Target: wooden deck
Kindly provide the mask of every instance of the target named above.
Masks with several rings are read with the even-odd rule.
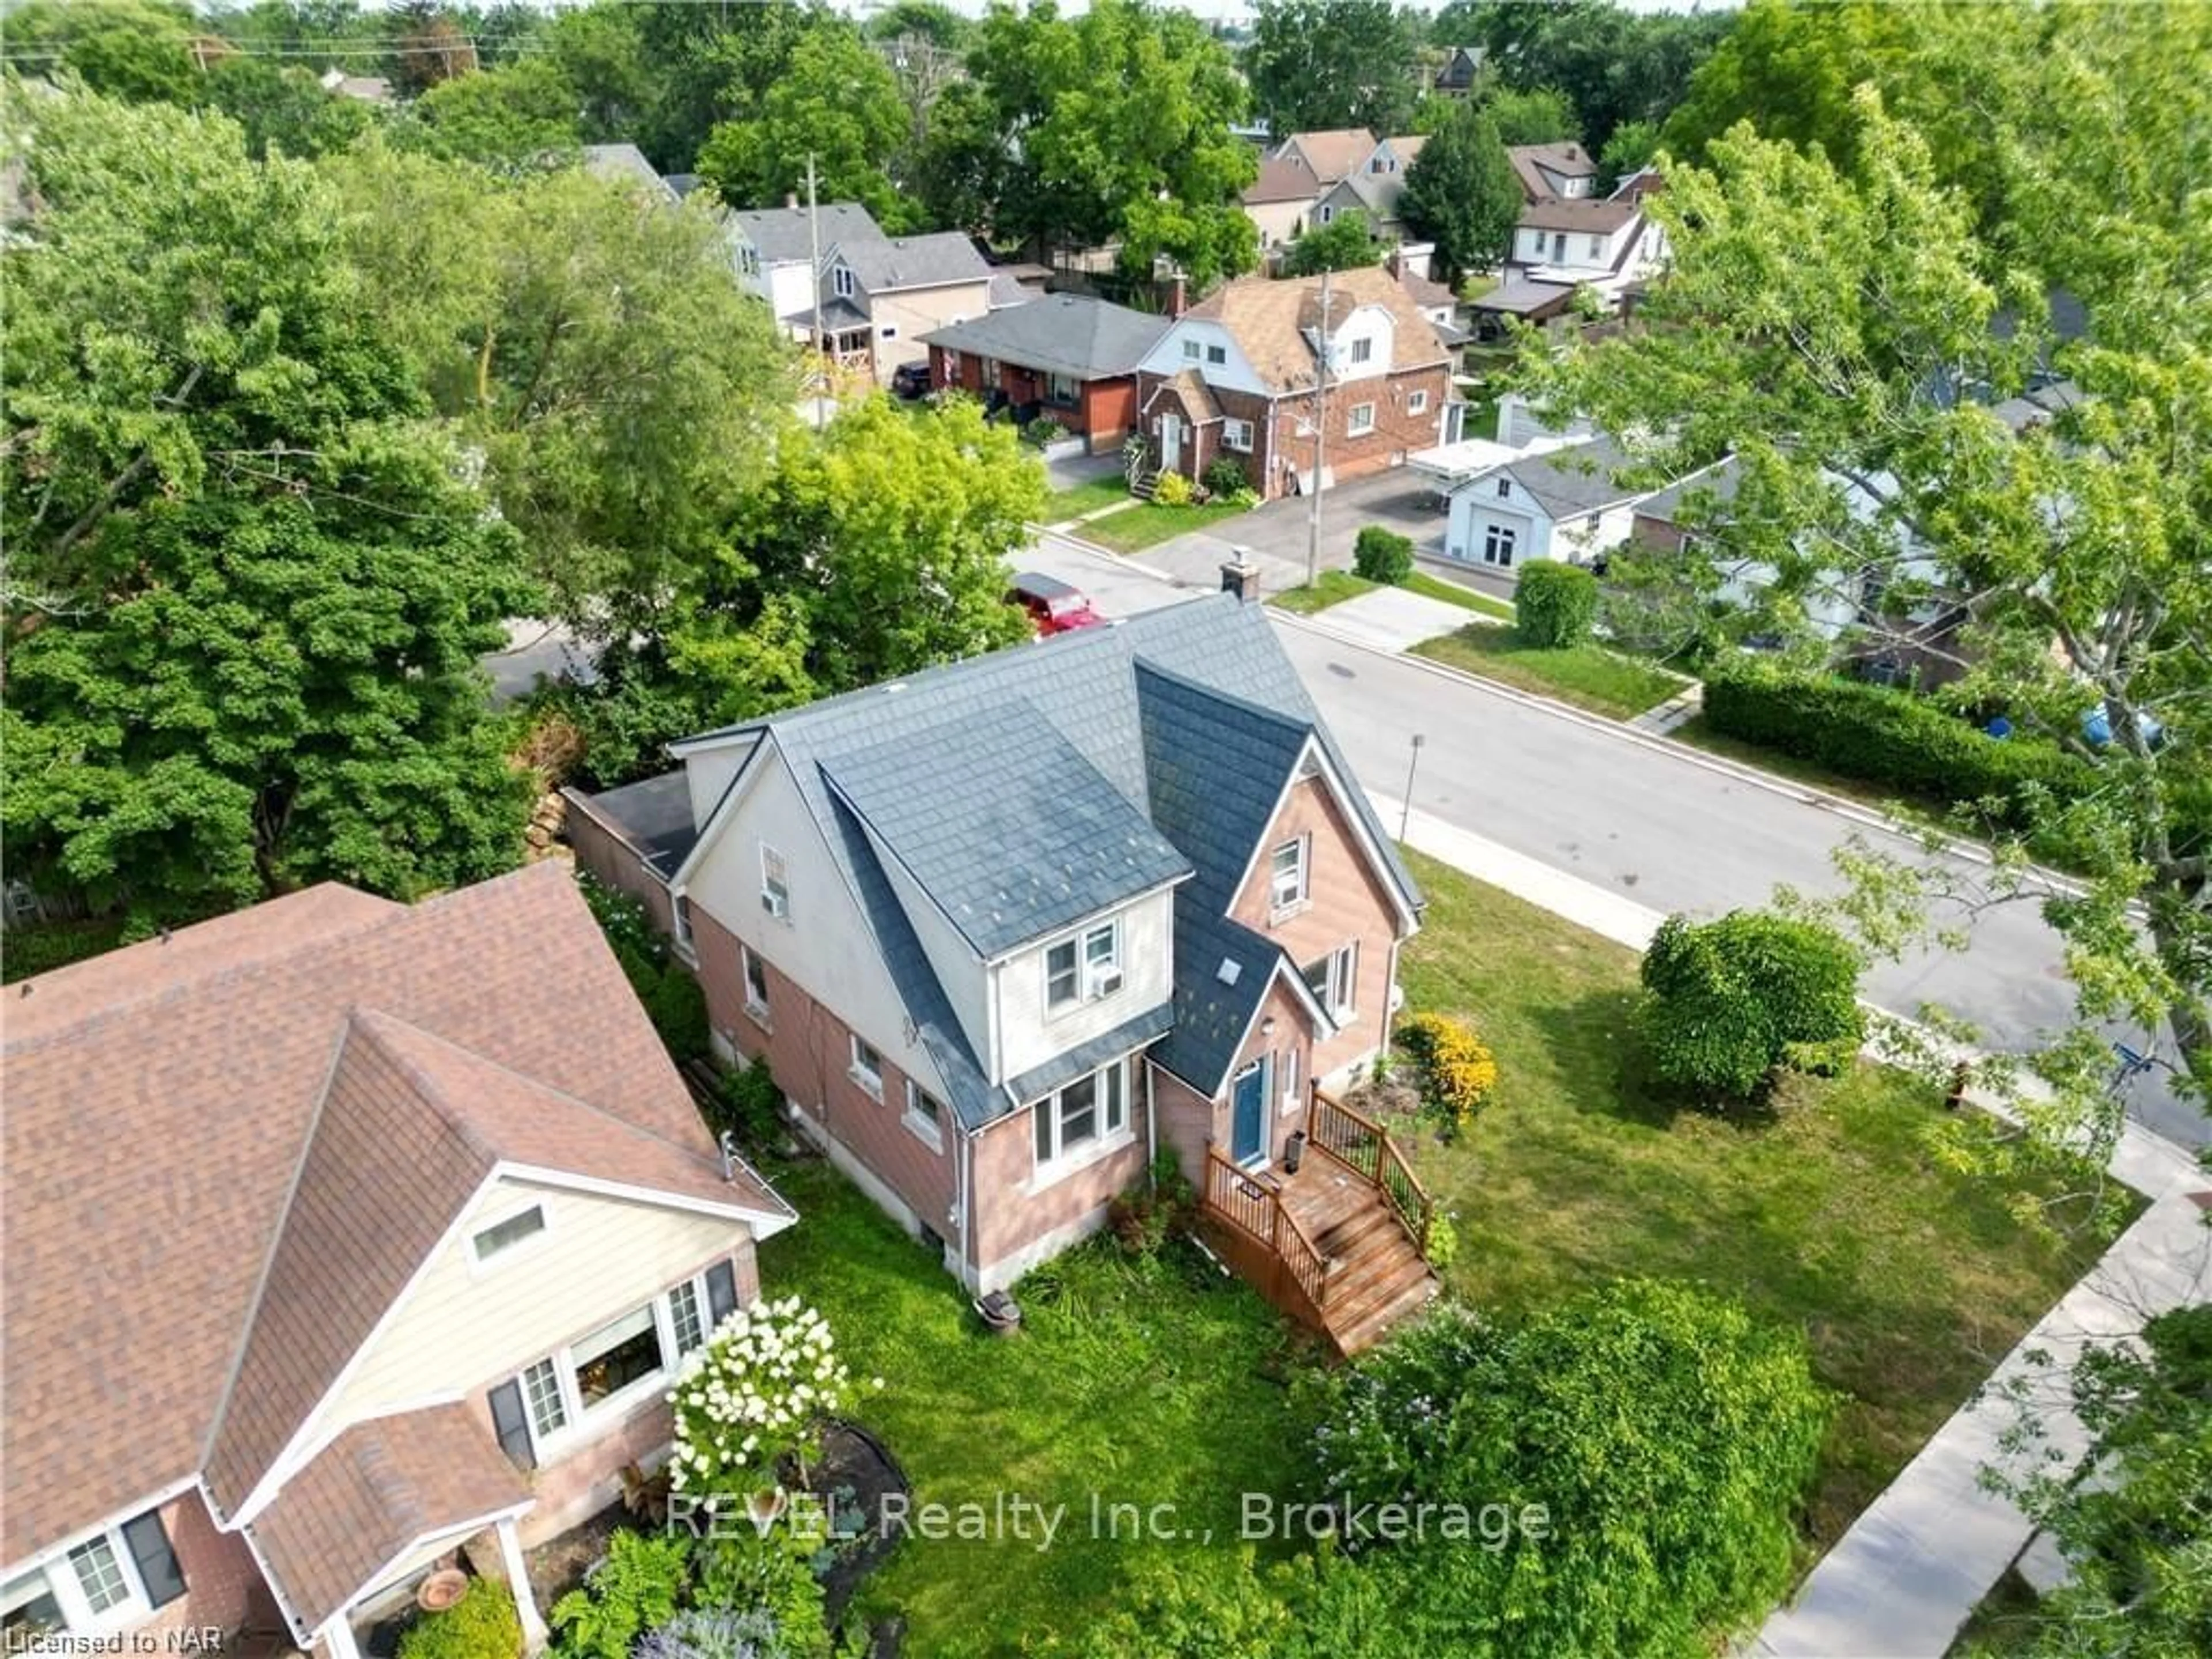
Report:
[[[1436,1279],[1423,1254],[1431,1203],[1384,1128],[1318,1091],[1310,1119],[1313,1133],[1298,1172],[1246,1172],[1209,1148],[1204,1204],[1214,1241],[1229,1263],[1282,1310],[1325,1334],[1342,1355],[1352,1355],[1380,1340],[1396,1322],[1425,1305],[1436,1291]]]

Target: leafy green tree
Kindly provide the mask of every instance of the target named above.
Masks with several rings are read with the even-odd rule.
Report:
[[[974,24],[969,19],[940,0],[896,0],[869,17],[866,30],[872,40],[891,41],[908,36],[946,51],[964,51],[973,40]]]
[[[1409,131],[1419,89],[1419,15],[1395,8],[1389,0],[1259,0],[1243,63],[1257,109],[1277,134],[1362,127],[1382,137]]]
[[[206,101],[240,124],[245,131],[249,154],[259,160],[274,149],[290,156],[309,159],[344,148],[380,123],[378,107],[362,100],[334,95],[322,87],[313,70],[261,57],[234,54],[213,60],[204,79]]]
[[[545,165],[576,152],[581,142],[577,118],[578,93],[562,69],[549,57],[532,55],[501,69],[459,74],[431,88],[407,107],[404,119],[395,128],[395,142],[436,155],[506,169]]]
[[[1642,960],[1640,975],[1647,996],[1638,1022],[1654,1070],[1662,1082],[1699,1096],[1740,1101],[1755,1096],[1782,1066],[1829,1074],[1848,1067],[1864,1036],[1864,1019],[1855,996],[1861,964],[1848,939],[1820,922],[1760,912],[1737,911],[1702,926],[1674,915],[1662,924]]]
[[[2212,1308],[2199,1304],[2149,1319],[2137,1343],[2092,1347],[2081,1358],[2070,1381],[2075,1412],[2092,1440],[2087,1476],[2067,1465],[2007,1474],[2001,1484],[2045,1533],[2055,1540],[2074,1569],[2071,1580],[2008,1629],[2002,1653],[2033,1659],[2067,1659],[2090,1652],[2117,1659],[2185,1659],[2201,1651],[2212,1622]],[[2010,1449],[2041,1451],[2046,1444],[2044,1413],[2031,1407]]]
[[[1682,100],[1694,73],[1730,28],[1734,19],[1728,12],[1629,11],[1608,0],[1565,0],[1560,4],[1483,6],[1473,19],[1489,52],[1488,62],[1504,87],[1524,91],[1549,87],[1564,94],[1572,107],[1577,134],[1595,151],[1601,151],[1617,127],[1632,120],[1659,121]]]
[[[5,110],[39,205],[5,251],[9,445],[0,484],[12,542],[5,599],[5,721],[11,781],[1,812],[19,868],[157,919],[333,877],[401,896],[495,873],[520,856],[525,782],[505,762],[475,660],[503,639],[500,619],[528,603],[512,530],[489,515],[455,444],[424,422],[428,410],[340,250],[333,198],[304,162],[251,162],[236,125],[158,105],[127,108],[90,95],[10,94]]]
[[[1600,191],[1609,193],[1622,181],[1652,162],[1657,154],[1661,134],[1656,124],[1643,119],[1626,122],[1615,129],[1599,157],[1601,173]]]
[[[1506,253],[1524,201],[1519,181],[1486,110],[1462,102],[1425,146],[1408,169],[1399,210],[1411,231],[1434,244],[1436,261],[1452,281],[1497,264]]]
[[[1643,431],[1662,471],[1736,453],[1744,480],[1710,552],[1769,564],[1777,580],[1762,611],[1815,657],[1835,648],[1806,626],[1804,596],[1871,580],[1972,598],[1958,702],[1992,708],[2095,762],[2103,788],[2039,804],[2027,828],[2000,836],[1996,871],[1968,884],[1952,868],[1853,851],[1849,916],[1878,950],[1901,950],[1927,936],[1929,903],[2033,904],[2065,939],[2081,1023],[2033,1060],[2056,1101],[2018,1103],[2037,1134],[2020,1152],[2117,1125],[2103,1024],[2124,1021],[2171,1040],[2200,1094],[2212,1074],[2212,560],[2206,552],[2212,492],[2203,409],[2212,401],[2212,320],[2183,297],[2212,256],[2212,220],[2179,181],[2202,173],[2212,88],[2184,69],[2212,53],[2212,18],[2193,7],[2054,10],[2033,37],[1930,22],[1931,83],[1973,49],[2000,115],[1979,151],[1945,161],[1959,186],[1943,185],[1928,139],[1867,86],[1853,95],[1850,169],[1740,127],[1709,145],[1712,171],[1679,170],[1656,208],[1674,234],[1674,267],[1643,312],[1646,325],[1615,343],[1566,342],[1534,379],[1611,431]],[[2061,412],[2014,431],[1991,405],[2021,391],[2045,358],[2075,387]],[[2044,298],[2054,285],[2072,290],[2092,318],[2092,340],[2054,339]],[[2087,879],[2061,890],[2026,861],[2028,849],[2057,846]],[[2112,734],[2101,747],[2083,740],[2094,714]],[[1863,625],[1878,643],[1890,623],[1869,610]]]
[[[696,170],[696,160],[714,126],[763,98],[783,72],[796,46],[826,15],[817,4],[654,5],[635,9],[638,52],[648,94],[641,127],[616,136],[634,139],[663,173]]]
[[[638,141],[646,132],[654,91],[638,25],[641,9],[615,5],[592,5],[562,11],[549,21],[543,34],[543,49],[566,77],[576,94],[576,122],[584,143]]]
[[[1501,86],[1483,100],[1483,107],[1504,144],[1517,146],[1577,140],[1579,136],[1576,112],[1565,94],[1555,88],[1540,87],[1524,89]]]
[[[1382,248],[1364,214],[1355,210],[1339,212],[1328,224],[1312,227],[1291,243],[1285,256],[1285,270],[1291,276],[1310,276],[1329,271],[1361,268],[1376,264]]]
[[[1802,1335],[1759,1327],[1738,1304],[1698,1287],[1631,1279],[1586,1292],[1511,1325],[1446,1304],[1318,1388],[1314,1496],[1342,1504],[1495,1502],[1510,1510],[1513,1534],[1494,1539],[1355,1539],[1353,1582],[1322,1584],[1299,1611],[1310,1621],[1339,1618],[1348,1602],[1369,1632],[1351,1651],[1392,1653],[1701,1655],[1717,1632],[1771,1606],[1789,1581],[1796,1546],[1795,1511],[1814,1479],[1833,1401],[1813,1380]]]
[[[991,92],[975,80],[961,80],[945,88],[931,106],[926,135],[913,156],[911,185],[927,221],[939,227],[981,233],[992,228],[999,202],[1006,193],[1014,161]]]
[[[1516,583],[1516,632],[1531,645],[1542,648],[1570,648],[1586,642],[1595,620],[1600,589],[1595,574],[1587,568],[1553,560],[1534,559],[1523,563]]]
[[[911,203],[893,185],[890,167],[909,137],[908,113],[894,72],[850,26],[823,21],[804,34],[772,84],[737,97],[738,114],[715,125],[698,155],[697,170],[718,187],[725,201],[739,206],[781,203],[789,192],[804,191],[809,155],[814,159],[821,200],[857,200],[890,232],[909,228]]]
[[[1876,60],[1905,48],[1921,17],[1892,6],[1857,3],[1817,8],[1794,4],[1789,0],[1750,0],[1729,32],[1693,77],[1683,102],[1667,118],[1664,136],[1668,150],[1682,161],[1705,162],[1711,145],[1741,121],[1751,120],[1763,137],[1808,149],[1819,144],[1832,161],[1848,168],[1856,156],[1857,118],[1851,95],[1854,88],[1872,77]],[[1976,8],[1996,27],[2001,8]]]
[[[0,61],[33,77],[71,71],[92,89],[128,102],[163,101],[189,106],[196,99],[199,73],[192,51],[194,21],[187,6],[161,0],[33,0],[9,12],[0,35]]]

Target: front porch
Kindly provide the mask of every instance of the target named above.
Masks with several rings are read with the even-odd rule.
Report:
[[[1277,1307],[1328,1337],[1339,1353],[1349,1358],[1381,1340],[1396,1323],[1424,1307],[1437,1291],[1437,1279],[1425,1256],[1433,1204],[1386,1127],[1316,1087],[1311,1092],[1304,1155],[1295,1171],[1244,1170],[1211,1145],[1206,1151],[1202,1206],[1208,1237],[1226,1261]]]

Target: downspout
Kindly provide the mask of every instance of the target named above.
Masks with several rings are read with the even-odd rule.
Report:
[[[1140,1058],[1145,1097],[1144,1106],[1146,1122],[1147,1168],[1146,1175],[1147,1190],[1156,1192],[1158,1160],[1157,1121],[1154,1106],[1154,1086],[1152,1068],[1148,1058]]]
[[[973,1269],[975,1276],[970,1284],[980,1283],[980,1267],[970,1262],[969,1239],[969,1200],[972,1181],[970,1168],[973,1139],[972,1132],[963,1124],[959,1127],[956,1152],[956,1201],[958,1219],[960,1261],[963,1278]]]

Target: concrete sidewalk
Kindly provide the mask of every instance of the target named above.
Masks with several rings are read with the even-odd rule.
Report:
[[[1430,639],[1453,633],[1470,623],[1492,620],[1481,614],[1395,586],[1387,586],[1329,606],[1322,614],[1330,628],[1348,641],[1377,651],[1401,653]]]
[[[2072,1463],[2086,1454],[2088,1438],[2071,1408],[2069,1376],[2085,1346],[2131,1335],[2156,1313],[2212,1299],[2212,1231],[2194,1198],[2212,1180],[2184,1148],[2128,1121],[2109,1166],[2112,1176],[2151,1200],[2146,1212],[2006,1357],[1981,1390],[1948,1420],[1816,1565],[1794,1598],[1738,1650],[1753,1659],[1942,1659],[1976,1607],[2030,1542],[2033,1527],[2008,1499],[1983,1489],[1980,1470],[1999,1460],[2001,1437],[2016,1419],[2022,1396],[2033,1403],[2046,1429],[2048,1447]],[[1374,791],[1375,809],[1409,846],[1616,942],[1642,951],[1662,915],[1620,894],[1559,871]]]

